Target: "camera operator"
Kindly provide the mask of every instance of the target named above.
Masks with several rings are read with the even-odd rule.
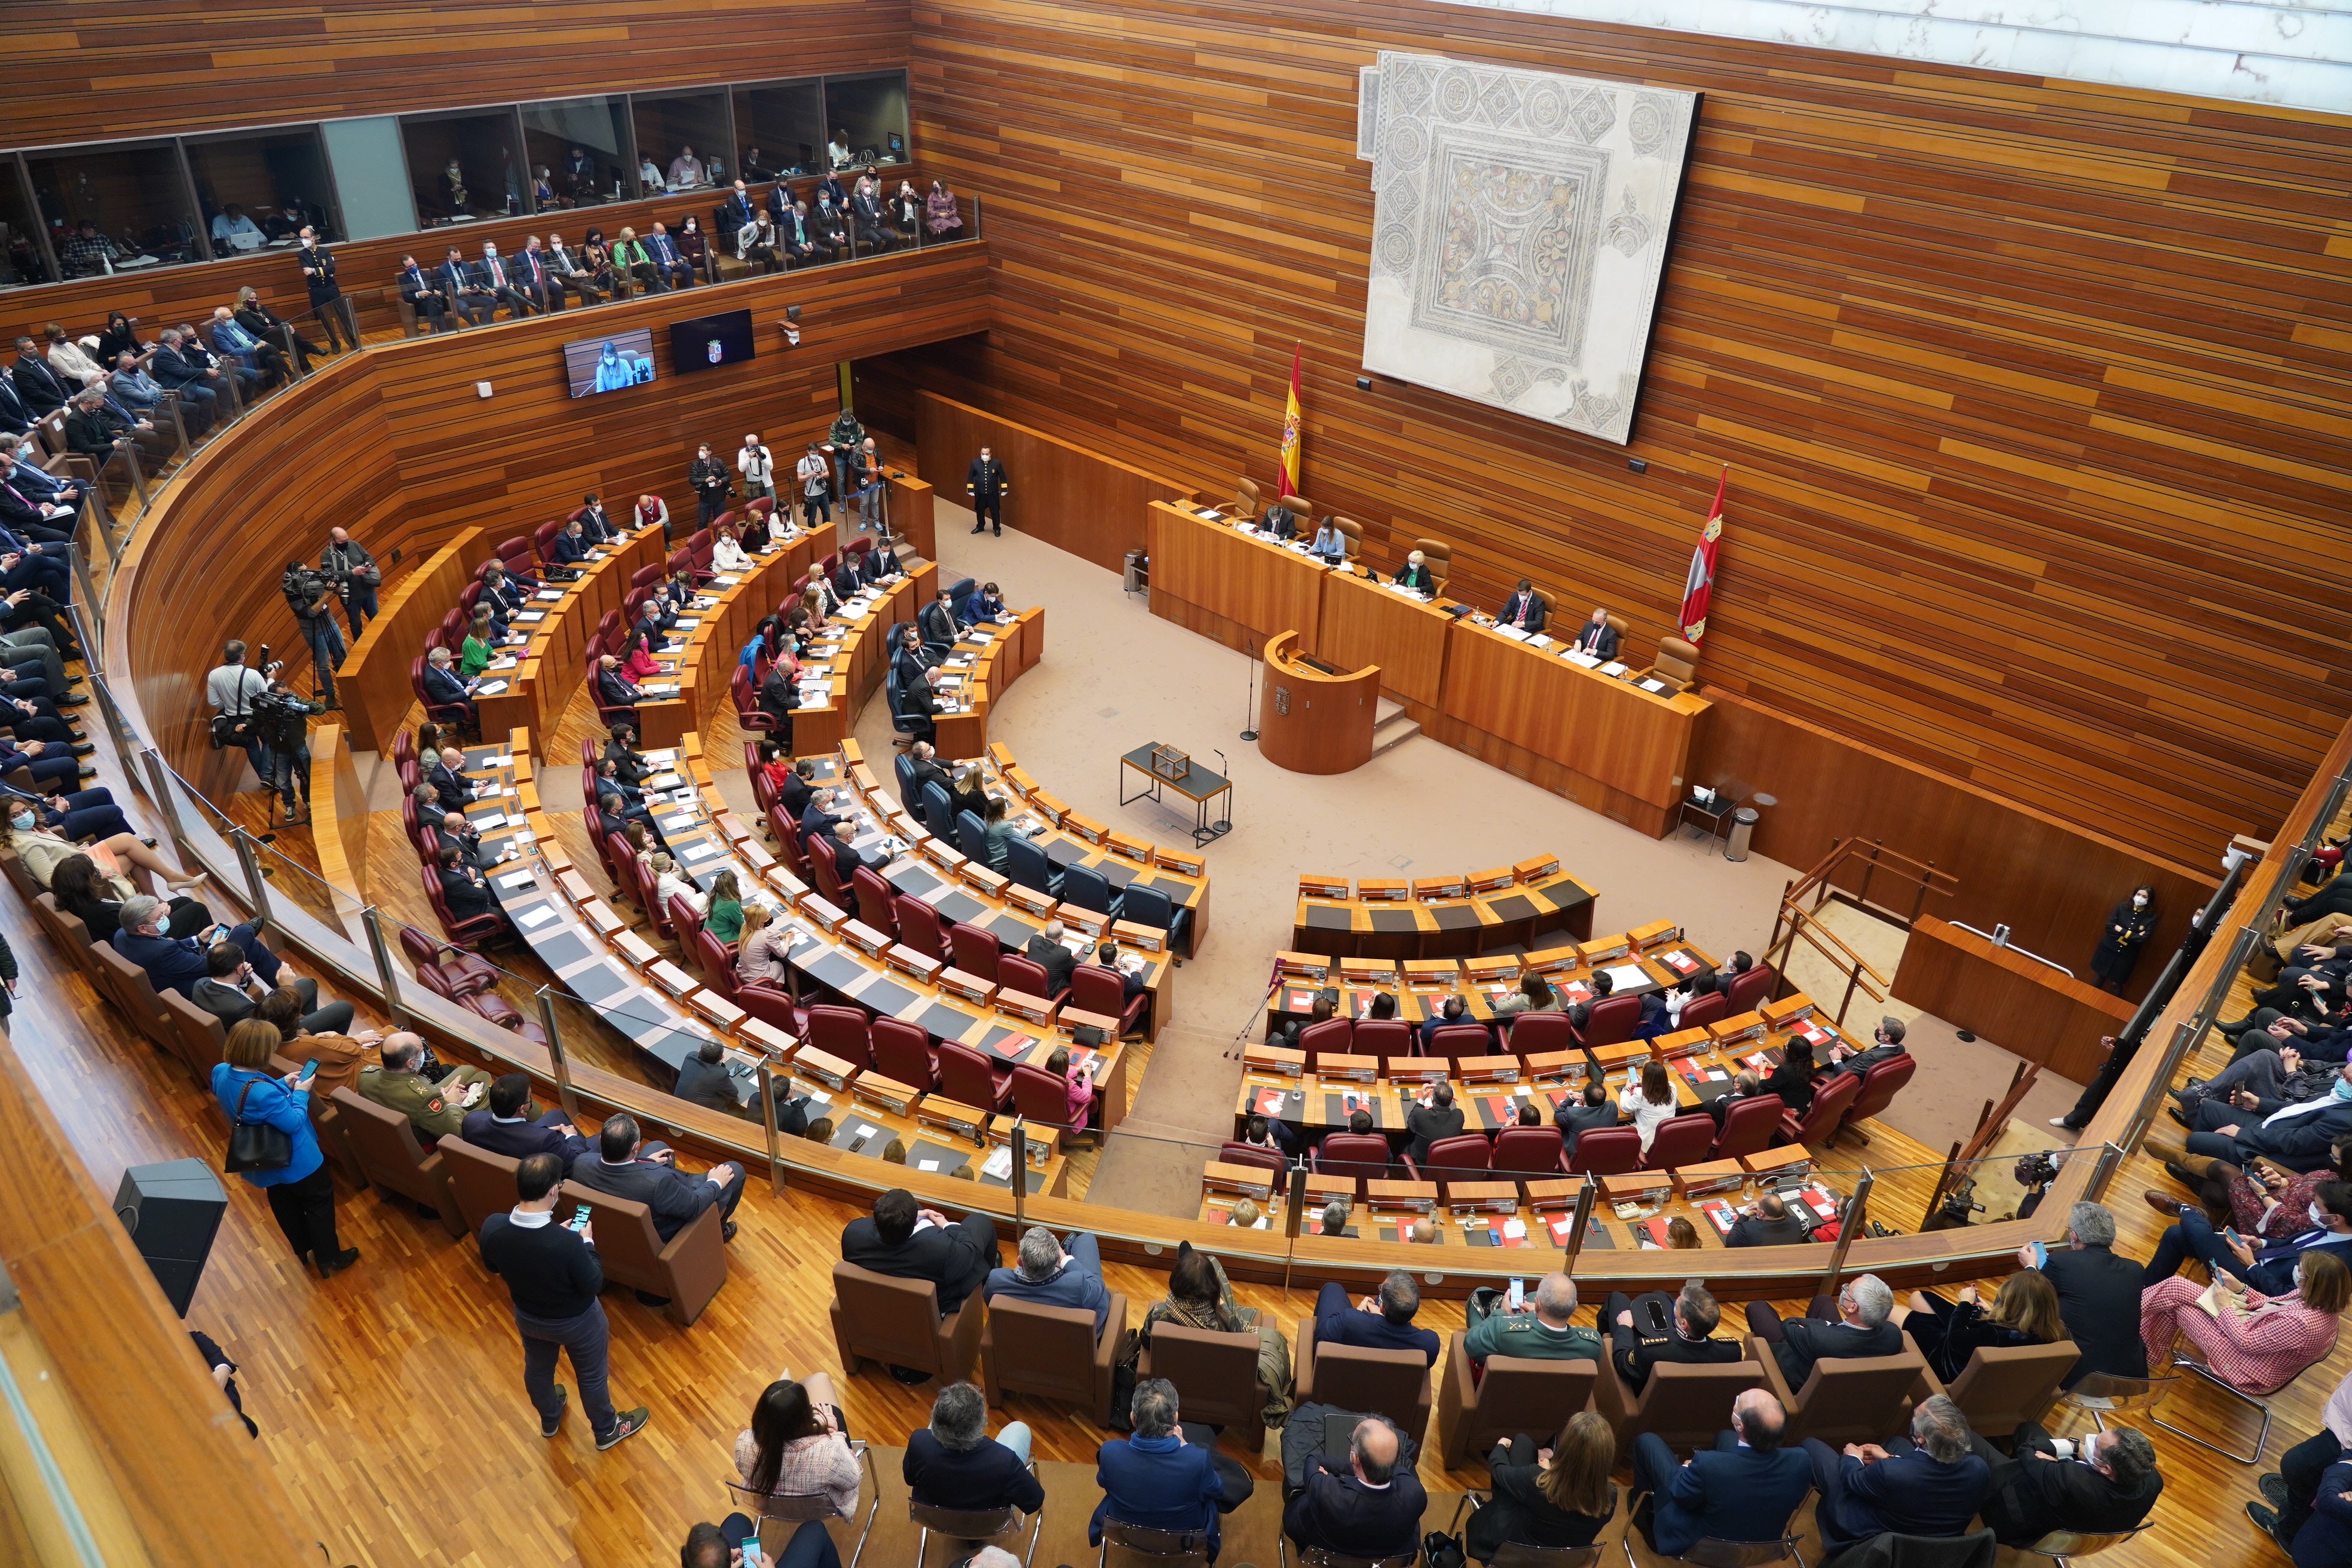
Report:
[[[253,700],[251,706],[255,724],[273,762],[273,773],[268,781],[283,800],[288,826],[308,823],[307,800],[310,773],[308,732],[310,718],[325,710],[321,705],[305,700],[273,675],[266,690]]]
[[[289,563],[281,578],[281,590],[311,651],[314,662],[314,685],[326,710],[341,707],[334,689],[333,674],[344,659],[344,643],[330,607],[337,600],[337,588],[325,574],[299,560]]]
[[[351,634],[351,641],[354,646],[368,618],[379,615],[377,591],[382,582],[382,570],[366,549],[352,540],[345,530],[338,526],[331,531],[330,541],[322,552],[319,569],[327,577],[343,605]]]
[[[260,671],[246,667],[247,646],[239,639],[225,644],[222,664],[206,673],[205,700],[216,711],[211,722],[211,738],[215,749],[233,745],[245,751],[258,780],[268,788],[273,776],[271,757],[253,715],[253,700],[268,689],[271,676],[283,663],[268,663]],[[263,656],[267,661],[268,648],[264,644]]]

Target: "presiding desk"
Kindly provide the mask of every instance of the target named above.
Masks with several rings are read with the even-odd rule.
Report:
[[[1336,567],[1186,505],[1154,500],[1148,508],[1153,612],[1244,652],[1288,629],[1297,633],[1298,647],[1341,668],[1378,665],[1380,689],[1401,701],[1426,733],[1655,837],[1667,834],[1683,795],[1696,724],[1710,705],[1702,696],[1646,691],[1625,678],[1625,666],[1585,667],[1566,658],[1554,639],[1494,628],[1444,591],[1432,603],[1369,579],[1358,561]]]
[[[1297,633],[1286,630],[1268,641],[1265,652],[1265,681],[1257,723],[1259,749],[1266,760],[1290,772],[1310,774],[1335,774],[1349,772],[1370,760],[1381,673],[1373,664],[1347,674],[1327,673],[1307,663],[1298,651]]]

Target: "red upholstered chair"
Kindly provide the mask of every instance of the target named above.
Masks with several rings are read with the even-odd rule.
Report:
[[[1309,1152],[1309,1166],[1316,1173],[1345,1177],[1351,1176],[1356,1180],[1358,1199],[1364,1197],[1368,1180],[1389,1178],[1392,1165],[1387,1142],[1380,1134],[1327,1133],[1318,1147]]]
[[[407,774],[415,771],[417,755],[414,732],[404,729],[395,734],[392,752],[396,770],[400,771],[404,778],[404,789],[413,790],[415,784],[407,780]]]
[[[1407,1057],[1415,1053],[1414,1029],[1410,1024],[1395,1019],[1376,1020],[1367,1019],[1355,1022],[1352,1041],[1353,1053],[1384,1058]]]
[[[1591,1004],[1582,1035],[1582,1042],[1587,1047],[1622,1043],[1631,1038],[1633,1030],[1641,1021],[1643,1010],[1641,998],[1630,995],[1622,996],[1612,995]]]
[[[874,1069],[886,1077],[928,1092],[937,1088],[937,1070],[928,1034],[921,1026],[891,1017],[876,1017],[870,1027]]]
[[[1727,1105],[1722,1126],[1707,1159],[1721,1160],[1761,1152],[1769,1146],[1786,1109],[1778,1094],[1743,1097]]]
[[[730,693],[738,719],[739,727],[748,731],[762,732],[772,731],[777,725],[777,718],[759,706],[750,669],[739,664],[730,677]]]
[[[867,1015],[860,1008],[822,1005],[808,1008],[807,1043],[814,1048],[846,1061],[862,1070],[873,1066]]]
[[[515,536],[501,542],[497,548],[498,558],[510,574],[526,578],[537,577],[531,560],[534,551],[533,540],[529,536]]]
[[[458,998],[459,1005],[493,1025],[517,1034],[530,1042],[543,1047],[548,1044],[543,1027],[538,1022],[528,1019],[501,995],[495,992],[487,992]]]
[[[805,1011],[793,1004],[789,994],[774,984],[764,982],[738,985],[730,999],[752,1016],[796,1039],[803,1036],[806,1029]]]
[[[1118,971],[1093,964],[1080,964],[1074,968],[1070,1005],[1083,1011],[1119,1018],[1118,1033],[1122,1037],[1140,1032],[1142,1016],[1150,1001],[1148,993],[1140,993],[1130,1000],[1124,997],[1123,979]]]
[[[1277,1151],[1243,1142],[1230,1141],[1222,1144],[1216,1158],[1218,1163],[1256,1167],[1278,1173],[1287,1169],[1287,1163]]]
[[[858,919],[886,935],[896,936],[897,925],[892,907],[893,893],[887,882],[869,868],[861,865],[852,874],[852,889],[856,903]]]
[[[1001,955],[998,964],[998,975],[1000,985],[1048,1000],[1057,1000],[1068,992],[1049,994],[1047,973],[1043,965],[1020,955],[1008,952]]]
[[[1564,1139],[1556,1126],[1505,1128],[1496,1134],[1491,1162],[1496,1175],[1521,1178],[1546,1178],[1564,1173],[1567,1168]]]
[[[1860,1130],[1858,1123],[1885,1110],[1903,1087],[1906,1085],[1916,1070],[1916,1060],[1906,1051],[1871,1067],[1863,1077],[1860,1089],[1840,1124],[1836,1137],[1849,1136],[1866,1144],[1869,1137]]]
[[[1490,1179],[1493,1145],[1482,1132],[1467,1132],[1433,1142],[1418,1166],[1418,1178],[1438,1182],[1444,1188],[1454,1183]]]
[[[1746,972],[1732,978],[1727,985],[1727,1016],[1756,1010],[1772,994],[1778,973],[1770,964],[1758,963]]]
[[[1428,1056],[1451,1059],[1492,1055],[1492,1037],[1486,1026],[1473,1023],[1444,1025],[1433,1032],[1427,1051]]]
[[[436,871],[427,868],[420,868],[420,879],[428,900],[449,942],[456,945],[469,947],[510,935],[513,929],[501,915],[487,913],[458,921],[452,918],[444,900],[439,877]]]
[[[694,951],[696,939],[702,931],[702,918],[684,898],[674,894],[665,900],[665,910],[672,933],[681,949],[690,953]]]
[[[657,893],[658,878],[652,868],[649,857],[635,857],[632,864],[633,887],[636,901],[650,921],[656,935],[663,941],[677,941],[676,929],[671,923],[667,902]]]
[[[667,574],[667,565],[663,563],[650,563],[633,572],[630,583],[632,592],[661,583]],[[634,611],[630,618],[635,619]]]
[[[952,1100],[992,1112],[1003,1109],[1011,1095],[1009,1072],[1000,1073],[981,1052],[955,1042],[940,1041],[935,1048],[934,1057],[938,1069],[940,1092]]]
[[[420,978],[439,994],[453,999],[495,988],[500,972],[488,961],[433,939],[416,928],[404,925],[399,930],[399,942]]]
[[[1568,1173],[1578,1174],[1609,1174],[1632,1173],[1642,1159],[1638,1129],[1629,1126],[1590,1129],[1580,1135],[1569,1157]]]
[[[949,956],[944,924],[937,910],[929,904],[910,895],[895,895],[892,901],[899,939],[905,945],[929,957],[945,962]]]
[[[1350,1055],[1353,1039],[1354,1022],[1344,1018],[1332,1018],[1311,1024],[1300,1031],[1297,1046],[1306,1053],[1306,1069],[1311,1072],[1319,1070],[1319,1058],[1325,1054]]]
[[[955,967],[980,979],[994,984],[1000,981],[1000,960],[1003,953],[1002,946],[992,933],[971,923],[958,921],[950,930],[951,962]]]
[[[848,902],[837,873],[833,843],[822,836],[815,836],[806,841],[807,857],[813,880],[821,896],[837,907],[843,907]]]
[[[622,832],[613,830],[604,835],[605,861],[611,875],[615,893],[624,902],[635,904],[637,897],[636,875],[637,857]]]
[[[1068,1121],[1067,1081],[1055,1074],[1024,1064],[1014,1065],[1009,1085],[1011,1103],[1014,1110],[1025,1120],[1091,1136],[1099,1136],[1098,1130]]]
[[[1666,1170],[1706,1161],[1717,1132],[1712,1118],[1703,1111],[1673,1117],[1656,1128],[1648,1153],[1643,1159],[1643,1169]]]
[[[1573,1029],[1566,1015],[1556,1012],[1528,1012],[1517,1016],[1511,1025],[1507,1036],[1509,1051],[1522,1056],[1570,1048],[1576,1044]]]
[[[796,823],[779,804],[770,806],[767,815],[770,832],[774,840],[778,858],[793,874],[804,882],[813,882],[813,876],[808,860],[803,852]]]
[[[738,987],[734,956],[728,944],[706,928],[698,927],[691,947],[707,987],[731,1001]]]
[[[435,704],[426,700],[424,683],[425,658],[420,656],[411,660],[410,675],[413,692],[418,700],[425,704],[425,719],[438,724],[457,726],[462,729],[469,728],[474,722],[473,709],[467,703],[449,703]]]
[[[1802,1120],[1784,1112],[1775,1142],[1784,1144],[1824,1145],[1832,1138],[1850,1107],[1853,1104],[1862,1086],[1861,1075],[1835,1071],[1818,1080],[1812,1103]]]
[[[1676,1026],[1681,1029],[1694,1028],[1731,1015],[1727,996],[1720,991],[1693,997],[1685,1006]]]

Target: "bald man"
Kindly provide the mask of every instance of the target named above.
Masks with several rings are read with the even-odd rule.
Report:
[[[1411,1552],[1418,1548],[1427,1497],[1408,1456],[1404,1456],[1400,1433],[1383,1418],[1366,1417],[1355,1426],[1345,1459],[1318,1452],[1307,1461],[1304,1489],[1290,1500],[1284,1513],[1284,1533],[1301,1549],[1317,1548],[1345,1555],[1375,1559]]]
[[[1677,1467],[1668,1446],[1654,1433],[1639,1434],[1632,1456],[1637,1490],[1648,1493],[1653,1502],[1635,1518],[1655,1553],[1678,1557],[1705,1537],[1747,1542],[1777,1540],[1811,1486],[1811,1466],[1803,1450],[1780,1447],[1786,1415],[1774,1396],[1752,1388],[1735,1398],[1730,1428],[1717,1434],[1715,1444]]]
[[[1595,607],[1589,621],[1580,627],[1571,644],[1573,649],[1605,661],[1617,658],[1620,639],[1616,629],[1610,624],[1605,607]]]

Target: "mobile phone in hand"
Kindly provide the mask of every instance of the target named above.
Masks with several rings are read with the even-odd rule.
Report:
[[[1513,1278],[1508,1281],[1507,1291],[1507,1308],[1516,1311],[1523,1307],[1525,1300],[1525,1281],[1523,1278]]]
[[[760,1539],[757,1533],[745,1538],[740,1544],[742,1568],[763,1568],[764,1560]]]
[[[315,1058],[305,1061],[299,1071],[297,1081],[299,1085],[308,1085],[315,1077],[319,1068],[319,1061]]]
[[[566,1223],[567,1227],[576,1233],[584,1231],[590,1223],[592,1213],[590,1206],[583,1203],[577,1205],[572,1216]]]

